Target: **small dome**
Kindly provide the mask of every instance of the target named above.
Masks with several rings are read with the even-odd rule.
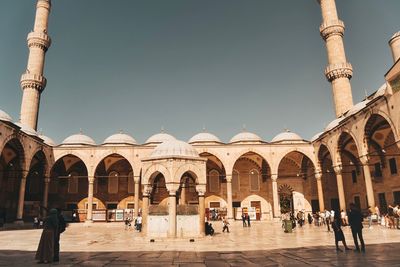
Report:
[[[378,89],[374,95],[373,99],[377,98],[377,97],[385,95],[385,94],[387,90],[387,85],[386,83],[384,84]]]
[[[46,144],[50,146],[56,146],[56,144],[52,139],[48,137],[43,135],[39,135],[39,139],[40,137],[44,142]]]
[[[2,110],[0,110],[0,121],[3,121],[12,122],[12,120],[11,116]]]
[[[165,142],[157,146],[152,152],[150,157],[199,157],[199,155],[195,148],[186,142],[174,139],[174,140],[165,141]]]
[[[131,136],[127,134],[123,133],[118,133],[113,135],[112,135],[105,139],[103,143],[104,145],[109,144],[120,144],[125,145],[123,144],[133,145],[137,144],[136,140]]]
[[[340,122],[346,117],[342,117],[338,118],[329,123],[325,129],[325,131],[328,131],[334,128],[340,124]]]
[[[38,136],[38,133],[32,128],[26,125],[24,125],[20,123],[15,123],[15,125],[19,126],[21,129],[21,131],[29,135],[34,136]]]
[[[311,138],[311,142],[312,142],[319,138],[324,132],[320,132],[318,133]]]
[[[238,134],[231,138],[230,142],[232,143],[239,142],[262,142],[262,139],[257,135],[253,133],[245,131]]]
[[[303,141],[303,138],[298,135],[298,134],[291,132],[288,130],[286,131],[281,133],[277,135],[273,138],[271,142],[275,142],[292,141]]]
[[[79,133],[70,136],[63,140],[62,145],[96,145],[95,141],[90,137],[81,133]]]
[[[166,141],[175,140],[176,140],[176,138],[169,134],[162,132],[157,134],[156,134],[147,139],[146,144],[149,143],[162,143]]]
[[[188,143],[205,142],[214,142],[221,143],[220,139],[216,136],[210,133],[206,132],[202,132],[193,136],[188,142]]]
[[[350,116],[355,114],[361,110],[366,107],[366,105],[371,101],[369,100],[365,100],[363,101],[359,103],[358,103],[351,108],[346,115],[346,116]]]

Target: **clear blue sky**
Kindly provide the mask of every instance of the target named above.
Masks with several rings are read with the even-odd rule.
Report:
[[[143,142],[162,127],[179,139],[187,140],[205,127],[225,142],[242,130],[242,125],[269,141],[286,127],[307,139],[323,129],[334,117],[330,85],[322,74],[327,63],[325,45],[318,32],[321,21],[320,8],[315,0],[272,1],[268,0],[145,0],[140,1],[132,0],[53,0],[49,31],[53,43],[46,56],[45,76],[49,81],[41,99],[39,126],[45,134],[59,142],[80,129],[100,143],[108,136],[122,129],[135,137],[139,142]],[[387,42],[393,33],[400,30],[400,0],[337,0],[339,15],[346,25],[345,44],[348,60],[354,66],[353,96],[356,103],[363,99],[366,90],[369,94],[377,90],[384,81],[383,76],[393,62]],[[25,35],[33,28],[35,0],[2,0],[0,12],[0,109],[4,110],[18,121],[22,92],[19,86],[19,77],[26,67],[28,52]]]

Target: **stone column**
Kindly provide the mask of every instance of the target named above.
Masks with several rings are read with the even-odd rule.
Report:
[[[140,179],[140,177],[139,176],[135,176],[134,179],[134,217],[136,218],[138,217],[139,209],[139,189],[140,183],[139,185]]]
[[[323,193],[322,180],[322,174],[321,172],[317,172],[316,171],[315,176],[317,183],[318,197],[319,203],[319,207],[320,211],[324,211],[325,210],[324,201]]]
[[[205,199],[204,194],[199,194],[199,221],[200,225],[199,230],[201,236],[204,236],[205,234]]]
[[[278,175],[276,174],[272,174],[271,177],[272,185],[273,203],[273,217],[275,218],[279,218],[281,214],[280,211],[280,207],[278,190],[277,181]]]
[[[369,206],[373,208],[375,207],[375,203],[373,187],[372,182],[369,165],[369,159],[367,155],[365,155],[360,157],[360,160],[362,164],[364,176],[366,187],[367,198],[368,202],[368,206]]]
[[[43,207],[47,208],[43,210],[43,216],[47,215],[46,214],[46,210],[48,207],[48,195],[49,189],[50,179],[49,177],[45,177],[44,181],[44,185],[43,200],[43,204],[42,202]]]
[[[232,174],[228,174],[226,175],[227,185],[227,218],[229,219],[233,219],[233,215],[232,192]]]
[[[92,219],[93,203],[93,199],[94,183],[95,178],[93,177],[88,177],[88,202],[87,200],[88,205],[86,218],[86,222],[90,223],[94,221]]]
[[[169,211],[169,226],[168,237],[176,237],[176,229],[177,225],[176,218],[176,191],[170,190],[169,193],[168,205]]]
[[[16,222],[23,222],[24,201],[25,195],[26,183],[28,172],[29,171],[22,171],[22,175],[20,184],[19,193],[18,205],[17,209],[17,213]]]
[[[344,22],[340,20],[338,16],[335,0],[318,0],[321,7],[322,15],[322,23],[320,27],[320,32],[321,36],[326,43],[326,46],[328,58],[328,65],[325,70],[325,75],[328,81],[331,82],[336,116],[339,117],[353,106],[352,91],[350,81],[353,74],[353,70],[351,64],[347,62],[345,52],[343,39],[345,28]]]
[[[343,184],[342,171],[342,166],[340,165],[336,165],[338,166],[333,166],[336,175],[339,200],[340,210],[346,210],[346,206],[344,188]]]
[[[186,203],[186,180],[184,177],[183,182],[181,186],[180,202],[181,205],[185,205]]]
[[[148,226],[149,205],[149,195],[151,191],[151,189],[145,186],[143,193],[142,202],[142,233],[147,234]]]

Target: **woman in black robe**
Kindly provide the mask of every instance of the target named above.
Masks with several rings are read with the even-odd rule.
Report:
[[[36,254],[35,259],[39,261],[39,263],[49,263],[53,261],[54,255],[54,248],[55,236],[58,232],[58,214],[56,209],[50,209],[49,216],[44,219],[44,227],[38,247]]]
[[[345,248],[345,250],[350,250],[346,243],[345,237],[341,228],[341,223],[340,213],[336,211],[334,216],[334,220],[332,223],[332,228],[334,233],[335,239],[336,250],[339,251],[343,251],[339,248],[338,244],[341,240]]]

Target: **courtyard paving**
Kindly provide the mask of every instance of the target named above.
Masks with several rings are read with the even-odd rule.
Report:
[[[230,227],[230,233],[222,233],[222,226],[221,222],[214,222],[216,233],[213,237],[195,238],[194,242],[190,242],[189,238],[180,238],[173,240],[155,238],[154,242],[133,230],[125,230],[122,223],[71,224],[61,238],[61,262],[52,265],[63,266],[213,266],[400,266],[400,230],[387,229],[376,225],[372,229],[364,228],[364,238],[367,244],[366,253],[346,252],[335,252],[333,233],[327,231],[326,227],[318,227],[306,224],[303,228],[296,228],[294,232],[289,234],[283,232],[279,223],[267,222],[254,222],[251,227],[243,228],[240,222],[233,222]],[[0,231],[0,266],[35,266],[34,255],[40,238],[41,230],[20,230]],[[354,247],[349,227],[344,227],[344,231],[348,245]]]

